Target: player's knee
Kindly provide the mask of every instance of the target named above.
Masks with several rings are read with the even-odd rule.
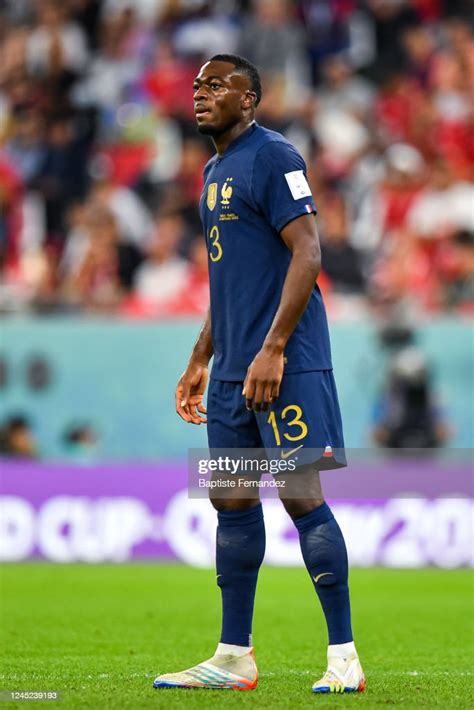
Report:
[[[210,501],[213,507],[219,512],[224,512],[245,510],[256,505],[260,501],[253,499],[243,499],[221,498],[210,496]]]
[[[293,519],[303,516],[325,503],[323,498],[284,498],[282,496],[281,501],[286,511],[290,516]]]

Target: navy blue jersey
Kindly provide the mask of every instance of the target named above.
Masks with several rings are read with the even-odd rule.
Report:
[[[243,381],[250,364],[262,346],[278,307],[291,256],[280,234],[285,225],[304,214],[317,212],[306,178],[306,166],[300,154],[283,136],[254,123],[220,155],[214,156],[206,166],[204,173],[204,188],[200,204],[200,209],[209,255],[212,337],[214,350],[213,379],[225,381]],[[285,374],[332,369],[327,319],[319,287],[315,284],[308,305],[285,348]]]

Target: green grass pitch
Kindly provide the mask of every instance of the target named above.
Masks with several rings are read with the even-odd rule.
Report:
[[[325,665],[326,633],[320,609],[305,569],[262,568],[257,595],[254,638],[260,674],[259,688],[252,692],[216,691],[154,690],[151,683],[157,673],[180,670],[213,655],[220,621],[219,596],[212,571],[168,565],[138,564],[89,566],[85,565],[6,564],[1,571],[1,636],[2,658],[0,688],[4,690],[53,690],[61,692],[61,700],[48,706],[74,708],[174,708],[251,707],[258,708],[375,707],[379,706],[473,708],[474,661],[474,594],[472,573],[466,570],[352,570],[351,581],[355,636],[368,681],[367,693],[355,696],[315,696],[309,690]],[[24,707],[26,702],[8,702],[4,707]]]

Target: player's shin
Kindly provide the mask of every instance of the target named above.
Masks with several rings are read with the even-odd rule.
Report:
[[[254,602],[258,573],[265,553],[265,532],[262,505],[257,505],[243,510],[218,512],[218,520],[216,554],[216,562],[217,582],[221,590],[222,598],[222,622],[221,643],[236,646],[248,647],[252,646],[251,635]]]
[[[324,503],[312,511],[293,520],[299,532],[300,544],[304,561],[312,580],[320,601],[327,622],[329,641],[329,645],[345,644],[353,640],[351,624],[351,616],[348,583],[348,563],[346,547],[342,533],[328,505]]]

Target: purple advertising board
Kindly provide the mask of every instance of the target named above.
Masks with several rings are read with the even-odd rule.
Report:
[[[186,463],[92,465],[46,464],[1,460],[0,465],[0,560],[17,561],[38,558],[59,562],[121,562],[136,558],[157,558],[204,566],[213,565],[216,515],[208,501],[191,493],[188,486],[188,467]],[[405,459],[354,464],[343,470],[322,473],[324,490],[346,537],[351,563],[357,566],[421,567],[431,565],[450,568],[473,565],[473,517],[474,505],[472,467],[466,462]],[[295,527],[274,495],[264,500],[267,541],[266,562],[275,565],[301,565],[302,561]]]

